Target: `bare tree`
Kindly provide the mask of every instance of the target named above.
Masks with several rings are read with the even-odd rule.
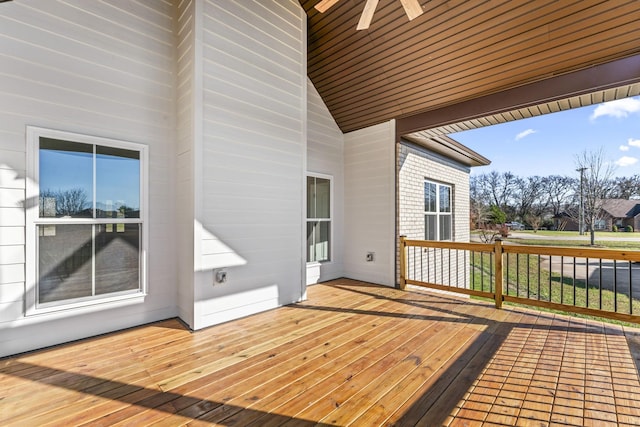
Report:
[[[518,218],[526,221],[528,217],[542,216],[547,204],[544,189],[544,181],[542,177],[537,176],[533,176],[522,179],[516,179],[513,197],[515,212]]]
[[[55,191],[48,189],[40,192],[41,204],[44,204],[43,200],[48,199],[54,200],[55,216],[73,216],[79,214],[88,207],[87,195],[85,190],[81,188],[73,188],[68,190],[61,190]],[[43,208],[41,205],[41,211]]]
[[[612,192],[610,195],[611,198],[628,199],[640,199],[640,175],[637,174],[630,177],[618,177],[613,180],[612,185]]]
[[[493,171],[488,174],[483,174],[480,179],[483,186],[490,200],[489,204],[497,206],[502,210],[509,214],[512,206],[511,202],[515,189],[517,186],[517,177],[510,172],[499,173],[495,171]]]
[[[543,188],[548,202],[547,205],[550,209],[554,217],[555,217],[566,211],[568,207],[571,203],[577,187],[579,184],[576,179],[569,177],[557,175],[551,175],[543,179]]]
[[[582,179],[581,189],[578,190],[583,203],[583,207],[584,219],[588,226],[590,233],[590,241],[591,245],[595,245],[595,225],[602,211],[603,199],[607,198],[611,190],[611,180],[615,169],[612,163],[605,161],[605,157],[603,149],[596,151],[584,151],[580,154],[576,156],[576,168],[583,174]]]

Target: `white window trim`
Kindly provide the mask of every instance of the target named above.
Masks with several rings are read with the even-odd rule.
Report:
[[[424,216],[431,215],[436,217],[436,241],[454,241],[454,231],[455,227],[454,220],[454,196],[453,198],[454,189],[453,185],[425,178],[423,182],[423,193],[424,191],[424,183],[435,184],[436,186],[436,212],[428,212],[423,208],[423,212]],[[440,212],[440,187],[448,187],[450,191],[450,200],[451,212]],[[451,238],[445,240],[440,238],[440,217],[443,215],[449,215],[451,219],[451,227],[450,232]],[[425,238],[426,236],[426,220],[425,222]]]
[[[143,301],[148,291],[147,279],[148,275],[148,237],[149,233],[148,184],[148,146],[143,144],[113,139],[31,126],[26,126],[26,200],[25,205],[26,215],[25,234],[26,264],[25,275],[26,283],[25,316],[30,316],[76,309],[94,305],[113,304],[127,300],[138,300]],[[140,151],[140,218],[129,221],[124,219],[119,222],[142,223],[142,234],[140,242],[140,289],[136,291],[129,291],[103,296],[76,300],[64,304],[37,306],[37,237],[36,226],[40,223],[80,224],[85,223],[114,223],[109,218],[89,219],[78,218],[70,219],[59,219],[53,218],[42,221],[39,217],[39,143],[40,137]]]
[[[334,182],[333,184],[334,176],[325,174],[313,172],[308,172],[305,176],[305,188],[306,186],[306,181],[308,177],[328,179],[330,184],[330,219],[322,218],[323,219],[308,218],[306,207],[307,204],[305,199],[304,212],[305,236],[306,236],[307,223],[310,221],[326,221],[330,222],[330,238],[329,247],[330,259],[327,261],[314,261],[306,262],[306,266],[321,265],[331,265],[334,261]],[[306,261],[308,247],[306,247],[307,243],[305,238],[305,252],[303,255]]]

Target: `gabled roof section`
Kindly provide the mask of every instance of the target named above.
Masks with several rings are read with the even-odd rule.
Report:
[[[322,14],[313,8],[321,0],[299,0],[308,16],[308,74],[342,131],[347,132],[393,119],[402,119],[487,96],[566,74],[640,54],[640,2],[625,2],[592,0],[570,1],[482,1],[419,0],[424,13],[409,22],[400,0],[389,0],[378,4],[369,29],[357,32],[356,28],[365,4],[365,0],[342,0]],[[406,133],[418,132],[429,127],[423,127]]]
[[[640,214],[640,200],[614,199],[604,199],[603,201],[602,210],[608,213],[611,217],[616,218],[632,218]]]
[[[472,167],[477,166],[484,166],[489,165],[491,161],[455,140],[446,136],[425,137],[414,134],[403,139],[426,148],[431,151],[442,155],[466,166]]]

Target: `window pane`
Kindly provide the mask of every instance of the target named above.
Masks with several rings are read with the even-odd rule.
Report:
[[[440,229],[439,240],[451,240],[452,236],[451,235],[451,222],[452,218],[451,215],[441,215],[440,218],[439,225]]]
[[[140,154],[136,151],[100,146],[96,146],[96,216],[102,218],[140,218]]]
[[[451,188],[446,186],[440,186],[439,189],[439,212],[451,212],[451,200],[450,196],[451,192]]]
[[[425,193],[424,198],[425,196],[425,212],[436,212],[436,185],[432,183],[425,182],[424,187]]]
[[[97,295],[130,290],[138,290],[140,286],[139,267],[140,259],[139,255],[140,243],[140,224],[121,224],[104,224],[96,225],[95,250],[95,281]]]
[[[315,203],[316,209],[315,214],[315,218],[330,218],[330,180],[321,178],[316,178],[315,193]]]
[[[93,145],[52,139],[48,138],[40,138],[39,161],[40,217],[93,217]]]
[[[437,217],[434,215],[425,215],[425,240],[437,240],[437,227],[436,229]]]
[[[38,302],[44,303],[83,297],[92,295],[92,225],[40,225],[38,229]]]
[[[322,262],[330,260],[330,221],[317,221],[315,222],[307,222],[307,262]]]

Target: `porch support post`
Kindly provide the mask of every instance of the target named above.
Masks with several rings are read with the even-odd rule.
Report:
[[[406,258],[406,236],[402,235],[400,238],[399,246],[400,264],[400,289],[405,291],[406,285],[406,265],[407,267]]]
[[[495,261],[495,304],[496,308],[500,309],[502,307],[503,297],[503,254],[502,241],[500,238],[496,238],[495,241],[494,255]]]

